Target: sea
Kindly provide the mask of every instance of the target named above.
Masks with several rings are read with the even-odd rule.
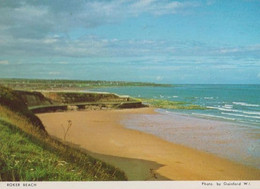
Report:
[[[159,99],[173,101],[180,101],[201,106],[207,108],[202,110],[183,110],[161,109],[155,109],[160,114],[154,115],[134,115],[129,119],[122,121],[125,127],[141,131],[152,134],[171,142],[191,147],[200,150],[215,154],[221,157],[227,158],[253,167],[260,168],[260,85],[228,85],[222,84],[206,85],[175,85],[171,87],[116,87],[95,89],[95,91],[109,92],[121,95],[127,95],[138,98],[142,98]]]

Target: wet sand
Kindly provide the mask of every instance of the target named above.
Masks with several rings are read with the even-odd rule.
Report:
[[[185,146],[172,143],[163,140],[153,135],[126,128],[121,125],[121,121],[131,117],[132,114],[156,114],[152,108],[142,108],[140,109],[110,110],[90,111],[82,111],[64,112],[37,114],[42,121],[46,128],[49,134],[58,138],[64,139],[64,129],[68,124],[68,120],[72,120],[72,127],[70,128],[66,137],[66,141],[74,144],[95,154],[101,154],[108,157],[115,156],[122,159],[126,159],[127,164],[127,158],[150,162],[144,168],[154,176],[161,175],[159,178],[167,178],[171,180],[260,180],[260,170],[238,164],[229,160],[224,159],[211,154],[193,149]],[[126,169],[118,161],[114,160],[109,163],[116,165],[123,170]],[[141,180],[131,176],[130,180]],[[131,167],[126,168],[131,170]]]
[[[202,151],[210,153],[242,164],[260,169],[260,128],[251,127],[246,125],[240,125],[235,122],[226,122],[218,120],[212,120],[194,117],[190,115],[155,109],[160,113],[151,115],[135,114],[131,115],[130,119],[123,120],[122,123],[125,127],[147,133],[155,135],[165,140],[176,144],[180,144],[186,146]]]

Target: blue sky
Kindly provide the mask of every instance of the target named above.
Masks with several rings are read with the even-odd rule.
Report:
[[[46,1],[24,0],[19,1],[13,0],[0,0],[0,78],[23,78],[108,80],[142,81],[164,83],[260,83],[260,0],[186,0],[182,1],[172,0],[99,0],[93,1],[82,0],[74,1],[68,0]]]

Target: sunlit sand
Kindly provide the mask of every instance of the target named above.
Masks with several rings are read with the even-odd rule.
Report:
[[[151,169],[154,173],[166,178],[173,180],[254,180],[260,178],[260,171],[256,169],[242,165],[236,163],[216,156],[211,154],[180,145],[174,144],[163,140],[155,136],[138,131],[125,128],[120,122],[124,119],[127,119],[130,114],[156,114],[152,108],[141,108],[139,109],[111,110],[85,111],[76,111],[38,114],[49,134],[58,138],[64,141],[64,130],[67,126],[68,120],[72,120],[72,125],[65,139],[68,142],[78,145],[82,148],[95,153],[113,156],[143,160],[157,163],[161,166],[156,170]]]

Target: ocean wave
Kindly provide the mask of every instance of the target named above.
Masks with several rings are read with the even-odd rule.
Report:
[[[226,108],[217,107],[207,106],[207,108],[214,109],[222,111],[233,112],[246,114],[253,115],[260,115],[260,112],[252,111],[245,111],[232,109]]]
[[[240,117],[251,118],[260,119],[260,116],[252,116],[241,114],[237,114],[229,113],[221,112],[221,114],[235,116]]]
[[[192,113],[193,115],[203,117],[215,118],[219,118],[229,120],[235,121],[237,119],[227,117],[214,115],[210,114],[206,114]]]
[[[204,97],[204,99],[214,99],[214,97]]]
[[[259,107],[260,105],[256,104],[250,104],[243,102],[232,102],[233,104],[238,105],[244,106],[255,107]]]
[[[241,111],[241,113],[253,115],[260,115],[260,112],[250,111],[252,112],[245,111]]]
[[[178,96],[171,96],[174,98],[178,98]]]
[[[229,109],[232,109],[233,107],[233,105],[230,105],[226,104],[222,107]]]
[[[205,106],[210,109],[214,109],[224,111],[235,112],[239,112],[239,110],[236,110],[228,108],[219,107],[209,106]]]

